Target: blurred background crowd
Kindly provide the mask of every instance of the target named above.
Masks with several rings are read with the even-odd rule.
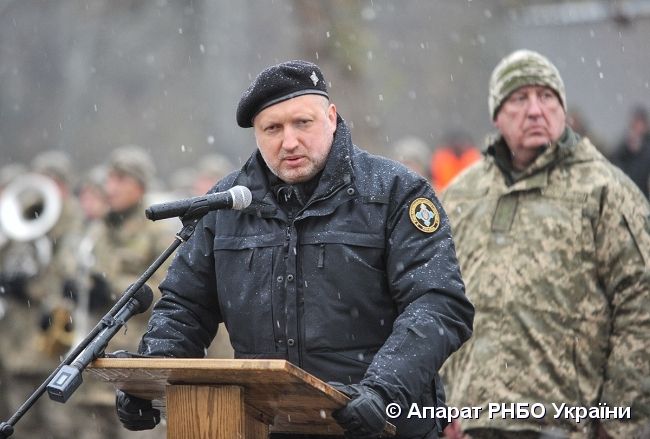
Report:
[[[89,331],[123,290],[170,244],[181,222],[149,223],[142,214],[149,203],[203,194],[223,175],[240,167],[255,147],[252,133],[235,125],[235,108],[240,95],[258,71],[270,64],[298,57],[318,63],[330,82],[330,96],[351,128],[356,142],[369,151],[397,159],[429,179],[440,192],[459,171],[480,158],[484,136],[492,130],[487,107],[487,85],[490,72],[500,58],[516,48],[529,48],[547,55],[560,69],[568,91],[569,122],[578,133],[585,135],[648,195],[650,187],[650,58],[645,55],[650,34],[650,0],[522,1],[515,0],[363,1],[266,1],[186,0],[122,1],[96,0],[48,2],[0,0],[0,420],[6,420],[57,364],[60,357]],[[65,407],[41,400],[19,425],[35,437],[118,437],[111,392],[85,390]],[[114,341],[114,347],[135,350],[147,317],[133,323],[127,336]],[[209,356],[227,357],[232,354],[223,332]],[[74,422],[63,410],[86,411],[90,422]]]

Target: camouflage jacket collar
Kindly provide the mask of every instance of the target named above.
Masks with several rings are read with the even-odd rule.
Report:
[[[109,228],[119,228],[123,226],[123,224],[130,220],[132,218],[136,218],[144,209],[142,200],[136,204],[120,212],[114,211],[109,211],[104,218],[104,221]]]
[[[500,170],[504,177],[508,186],[522,186],[521,189],[529,189],[546,186],[548,171],[554,166],[570,157],[575,152],[576,146],[579,142],[580,138],[571,128],[567,127],[558,141],[545,147],[539,156],[534,160],[532,164],[522,171],[518,171],[513,168],[512,164],[510,151],[502,136],[496,137],[487,147],[484,153],[488,162],[495,165]]]

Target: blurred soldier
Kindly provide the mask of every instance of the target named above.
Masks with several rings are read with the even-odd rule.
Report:
[[[620,143],[612,158],[613,163],[622,169],[637,185],[648,198],[650,192],[647,183],[650,177],[650,124],[647,111],[643,106],[637,106],[632,112],[628,127],[628,130],[624,138]]]
[[[185,198],[193,196],[193,186],[194,182],[197,177],[197,170],[192,167],[184,167],[178,169],[173,172],[170,178],[170,186],[171,188],[170,199],[173,200],[181,198]]]
[[[587,138],[578,136],[567,124],[565,87],[557,69],[548,59],[535,52],[524,50],[512,53],[498,64],[490,78],[489,101],[490,115],[500,134],[489,145],[483,159],[460,175],[446,190],[443,201],[451,221],[467,293],[477,309],[474,336],[446,366],[450,406],[483,408],[480,418],[463,420],[463,426],[472,437],[535,438],[552,430],[554,437],[636,437],[650,417],[650,206],[633,182],[603,157]],[[522,414],[488,416],[488,404],[544,404],[546,415],[539,418]],[[589,410],[590,417],[576,420],[577,407]],[[614,408],[630,408],[631,420]],[[553,404],[567,408],[557,418]]]
[[[588,123],[583,111],[577,107],[569,107],[566,118],[567,118],[567,123],[575,133],[582,137],[588,137],[594,146],[602,153],[606,156],[611,153],[609,145],[595,133],[590,124]]]
[[[103,166],[95,166],[80,179],[77,191],[79,204],[83,214],[83,224],[82,229],[77,235],[74,247],[75,253],[73,260],[74,267],[64,286],[66,292],[75,302],[74,316],[75,344],[83,339],[96,323],[97,319],[108,309],[111,301],[107,285],[102,276],[96,273],[96,262],[94,252],[95,241],[103,226],[103,221],[109,208],[105,187],[105,183],[107,176],[107,168]]]
[[[415,137],[407,137],[400,140],[394,145],[391,157],[403,164],[416,173],[430,181],[431,176],[429,171],[427,168],[431,156],[431,152],[427,144],[419,138]]]
[[[107,175],[107,169],[103,166],[95,166],[81,180],[78,187],[78,195],[79,203],[83,211],[85,219],[87,223],[93,221],[102,220],[108,212],[109,208],[107,196],[105,189],[105,182]]]
[[[75,252],[74,245],[78,236],[82,229],[83,215],[77,200],[74,196],[72,189],[75,183],[70,179],[74,173],[68,156],[61,151],[48,151],[35,157],[32,164],[33,170],[52,179],[57,185],[62,202],[61,213],[59,219],[51,230],[46,234],[52,242],[54,247],[52,253],[52,264],[48,265],[47,273],[39,277],[37,282],[29,286],[32,296],[42,297],[51,292],[52,285],[56,285],[62,291],[65,281],[70,275],[74,267],[74,258]],[[66,349],[57,353],[57,356],[64,353]]]
[[[145,218],[143,201],[154,176],[155,170],[152,158],[143,148],[133,145],[127,145],[114,150],[110,156],[104,188],[109,209],[99,227],[95,228],[90,236],[92,244],[94,263],[90,270],[90,283],[87,291],[93,325],[107,312],[111,304],[139,277],[173,240],[173,236],[162,222],[151,222]],[[92,414],[84,420],[84,439],[94,437],[115,437],[128,431],[120,427],[114,412],[114,391],[108,384],[88,381],[82,389],[77,402]],[[135,351],[139,340],[145,329],[149,312],[129,320],[126,331],[120,331],[107,347],[107,352],[122,349]],[[164,275],[166,267],[162,267],[149,281],[149,285],[157,286]],[[143,432],[143,436],[131,435],[126,437],[155,437]],[[80,301],[84,293],[80,291]]]
[[[22,175],[3,191],[3,197],[16,197],[21,208],[32,213],[25,218],[17,216],[7,228],[9,233],[25,229],[25,235],[10,242],[3,251],[1,263],[6,301],[5,317],[0,322],[0,350],[3,354],[8,377],[1,393],[7,394],[10,411],[15,411],[59,363],[61,357],[73,343],[72,301],[64,296],[64,281],[70,273],[70,262],[73,258],[73,236],[79,231],[80,223],[79,208],[70,191],[71,162],[61,151],[49,151],[36,156],[30,168],[37,174]],[[16,434],[21,437],[68,438],[76,431],[69,407],[56,405],[44,398],[27,413],[16,427]],[[55,211],[51,224],[38,221],[48,216],[50,211]],[[9,195],[14,185],[20,185],[21,190]],[[23,200],[22,194],[29,195]],[[52,207],[60,205],[60,210]]]
[[[10,411],[7,392],[7,382],[8,378],[6,373],[3,359],[4,355],[0,355],[0,421],[4,421],[8,418]],[[0,201],[2,198],[2,190],[17,176],[26,173],[27,169],[24,165],[17,163],[13,163],[3,166],[0,170]],[[7,310],[6,292],[4,285],[4,281],[0,280],[0,321],[6,316]],[[2,225],[0,222],[0,259],[4,246],[9,243],[9,239],[6,234],[2,229]]]
[[[79,202],[84,215],[84,226],[76,244],[75,271],[67,283],[67,289],[75,300],[74,319],[75,345],[83,339],[111,306],[111,294],[108,284],[98,272],[95,251],[95,242],[103,231],[105,217],[109,210],[109,206],[105,186],[108,173],[107,167],[99,165],[93,168],[81,178],[78,187]],[[120,432],[119,427],[114,421],[111,411],[106,409],[106,404],[111,402],[110,391],[104,384],[87,378],[68,404],[73,405],[78,415],[78,436],[88,439],[97,439],[118,437]],[[102,405],[102,394],[105,401]]]
[[[201,195],[205,194],[220,180],[231,172],[236,169],[232,162],[226,157],[218,153],[215,153],[204,156],[197,165],[198,172],[193,184],[193,191],[194,195]]]
[[[144,214],[145,207],[143,201],[149,184],[153,179],[155,171],[153,161],[147,152],[139,146],[127,145],[114,150],[110,157],[105,187],[109,209],[104,219],[104,226],[95,239],[95,254],[97,259],[95,271],[106,283],[112,300],[116,300],[173,240],[162,223],[148,221]],[[124,347],[135,348],[140,335],[134,335],[134,343]],[[157,279],[153,278],[150,283],[157,286]]]
[[[27,167],[22,164],[18,163],[12,163],[4,166],[0,169],[0,200],[4,189],[15,177],[27,173]],[[0,221],[0,252],[9,241],[9,237],[7,236],[6,231],[2,229],[2,224]],[[0,298],[2,297],[0,294]]]

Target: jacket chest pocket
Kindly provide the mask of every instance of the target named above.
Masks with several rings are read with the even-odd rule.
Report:
[[[276,254],[283,241],[283,234],[271,234],[269,235],[238,237],[227,237],[217,236],[214,240],[214,256],[216,273],[221,275],[216,280],[220,308],[234,348],[236,352],[247,354],[275,353],[275,334],[277,330],[273,310],[274,299],[273,292],[273,265]]]
[[[385,269],[385,250],[384,237],[378,234],[366,234],[330,231],[303,235],[301,242],[301,277],[304,281],[304,320],[310,324],[305,326],[305,341],[307,350],[327,352],[343,351],[353,349],[372,348],[382,344],[390,332],[395,315],[395,309],[390,296]]]
[[[504,245],[511,250],[506,278],[509,284],[525,294],[517,294],[517,301],[528,307],[544,311],[555,312],[574,309],[576,304],[586,299],[590,290],[589,283],[595,276],[593,269],[593,262],[588,249],[588,236],[591,231],[583,217],[583,212],[586,200],[581,194],[572,193],[547,195],[538,193],[522,194],[516,199],[516,209],[510,230],[502,234],[496,234],[492,246]],[[501,254],[507,254],[507,250],[501,250]]]

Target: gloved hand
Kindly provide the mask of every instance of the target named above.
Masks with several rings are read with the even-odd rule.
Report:
[[[64,298],[68,298],[74,302],[75,304],[78,303],[79,295],[79,289],[78,284],[75,279],[64,279],[62,289],[62,293]]]
[[[28,300],[27,287],[27,277],[21,274],[0,274],[0,291],[1,291],[8,296],[13,297],[20,300]]]
[[[386,424],[386,404],[382,397],[373,389],[367,386],[356,384],[350,385],[334,382],[329,382],[335,389],[347,395],[351,400],[346,406],[332,413],[333,417],[345,431],[345,438],[360,438],[367,439],[379,437],[383,431]]]
[[[89,282],[87,291],[82,290],[76,280],[72,279],[65,279],[63,283],[63,287],[62,291],[65,298],[70,298],[75,304],[79,302],[80,294],[88,294],[88,307],[90,311],[105,311],[113,302],[111,298],[111,286],[104,276],[98,273],[91,273],[88,280]]]
[[[152,408],[152,401],[143,399],[128,394],[120,390],[116,390],[116,407],[117,415],[120,421],[126,429],[133,431],[149,430],[154,428],[160,421],[160,410]]]
[[[91,311],[101,311],[107,309],[113,302],[111,295],[111,285],[104,276],[98,273],[91,273],[90,278],[91,284],[89,292],[89,307]]]

